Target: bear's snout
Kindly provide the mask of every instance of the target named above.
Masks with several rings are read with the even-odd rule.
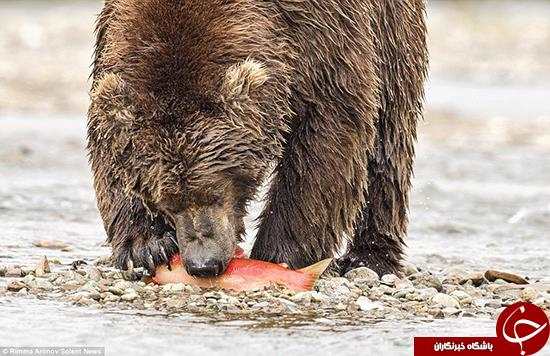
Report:
[[[213,277],[218,276],[224,272],[225,268],[225,264],[221,260],[213,259],[200,260],[195,258],[191,258],[185,261],[185,266],[186,270],[191,276],[200,277]]]
[[[222,209],[219,210],[211,207],[190,212],[189,211],[178,214],[176,220],[176,231],[179,248],[182,260],[188,273],[193,276],[198,277],[214,277],[223,274],[228,264],[234,253],[237,241],[233,227],[228,223],[228,219],[224,217]]]

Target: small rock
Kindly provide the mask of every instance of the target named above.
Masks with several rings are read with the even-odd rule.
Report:
[[[413,283],[408,279],[398,279],[395,284],[395,288],[398,290],[403,290],[414,289],[413,287]]]
[[[226,296],[225,293],[218,291],[212,291],[204,294],[205,299],[206,298],[209,298],[217,300],[221,299]],[[178,290],[182,291],[183,289],[183,285],[180,284],[178,287],[177,283],[175,286],[177,286]],[[182,289],[179,289],[180,288]]]
[[[356,281],[358,280],[371,282],[373,286],[379,279],[379,278],[378,274],[374,271],[366,267],[359,267],[361,268],[354,269],[348,272],[344,275],[344,277],[352,281]]]
[[[183,292],[185,289],[185,285],[181,283],[176,283],[172,284],[167,284],[162,287],[162,292],[169,294],[175,294]],[[209,297],[205,295],[205,297],[207,297],[208,298]]]
[[[71,269],[77,271],[80,267],[88,265],[87,264],[87,262],[83,260],[74,260],[71,264]]]
[[[340,277],[331,278],[319,280],[317,283],[317,287],[318,291],[325,294],[331,298],[338,299],[345,299],[350,298],[353,293],[351,289],[352,285],[348,279]]]
[[[465,279],[465,276],[469,274],[469,272],[462,268],[458,267],[453,267],[446,270],[445,276],[442,281],[443,283],[448,284],[458,285],[459,284]]]
[[[414,265],[408,262],[404,262],[403,265],[402,270],[404,275],[408,277],[419,272],[418,268]]]
[[[47,291],[53,290],[54,289],[54,285],[49,281],[47,279],[41,278],[36,278],[35,281],[36,284],[36,288],[41,289]]]
[[[224,300],[225,303],[228,304],[233,305],[237,305],[239,303],[239,299],[233,296],[227,296]]]
[[[472,302],[472,297],[467,293],[463,291],[457,290],[455,291],[454,291],[450,294],[451,296],[456,298],[460,303],[460,304],[464,305],[471,304]]]
[[[5,277],[6,275],[7,269],[8,268],[4,266],[0,266],[0,277]]]
[[[81,297],[76,303],[76,304],[84,306],[97,306],[98,304],[99,303],[95,300],[91,298]]]
[[[490,281],[493,282],[497,280],[497,279],[501,279],[507,282],[517,284],[523,285],[524,284],[529,284],[529,282],[524,278],[520,276],[510,273],[493,270],[489,270],[485,272],[485,278]]]
[[[387,274],[383,276],[382,275],[381,282],[382,284],[393,287],[393,285],[394,287],[399,280],[399,277],[398,277],[394,274]]]
[[[269,306],[270,305],[269,302],[265,301],[261,301],[263,302],[260,302],[253,304],[252,308],[257,309],[261,309]]]
[[[483,308],[484,307],[489,303],[489,300],[485,299],[475,299],[472,304],[477,307]]]
[[[135,300],[139,296],[134,292],[136,291],[130,292],[126,291],[128,292],[124,294],[120,297],[123,301],[127,301],[130,302]]]
[[[124,290],[128,289],[132,287],[132,283],[124,280],[119,280],[114,283],[113,287],[119,289]]]
[[[415,274],[408,277],[413,283],[414,285],[418,285],[431,288],[435,288],[439,293],[443,290],[443,286],[441,281],[436,277],[430,274],[420,272],[420,273]]]
[[[48,273],[52,272],[51,271],[50,267],[49,262],[46,256],[45,256],[41,258],[36,267],[34,270],[35,274],[37,277],[41,277]]]
[[[322,293],[316,291],[312,291],[311,294],[311,299],[313,302],[317,302],[320,303],[325,302],[329,300],[329,297],[326,295]]]
[[[433,304],[440,305],[444,307],[449,307],[460,308],[460,304],[458,300],[456,298],[446,294],[442,293],[437,293],[439,294],[434,295],[431,300]]]
[[[471,281],[473,285],[477,287],[481,285],[486,282],[486,279],[483,273],[479,272],[473,272],[475,273],[470,273],[465,276],[464,277],[459,283],[461,284],[465,284],[469,281]]]
[[[48,249],[61,250],[65,248],[69,247],[69,245],[62,241],[54,240],[39,240],[41,241],[36,241],[32,244],[36,247]]]
[[[90,269],[87,274],[90,279],[94,281],[98,282],[103,278],[101,272],[98,268],[92,267]]]
[[[7,286],[7,290],[10,291],[14,292],[18,292],[26,287],[25,283],[24,283],[20,281],[11,281]]]
[[[520,285],[507,283],[503,285],[493,284],[492,283],[489,287],[488,285],[488,290],[492,291],[492,293],[498,296],[503,296],[513,298],[520,298],[521,291],[524,289],[524,285]]]
[[[535,299],[532,303],[540,307],[543,307],[546,301],[547,300],[543,297],[538,297],[540,298]]]
[[[384,285],[379,286],[371,289],[369,293],[368,293],[370,298],[375,300],[379,300],[380,299],[385,295],[393,295],[396,291],[396,290],[388,286]]]
[[[432,308],[428,310],[428,314],[432,316],[437,319],[440,319],[444,317],[444,315],[441,309],[439,308]]]
[[[323,294],[316,291],[308,291],[306,292],[299,292],[294,295],[290,297],[290,300],[296,303],[303,304],[309,304],[312,302],[324,302],[330,299],[329,298],[329,297]]]
[[[442,311],[445,316],[450,316],[458,314],[461,312],[460,309],[453,307],[445,307],[447,308],[443,308]]]
[[[336,303],[338,304],[334,305],[334,309],[337,310],[342,311],[347,309],[347,305],[343,303]]]
[[[377,309],[383,309],[384,307],[381,303],[372,301],[368,298],[364,296],[360,296],[356,301],[357,306],[358,305],[359,309],[365,312]]]
[[[536,289],[528,287],[528,288],[523,289],[520,294],[520,298],[524,301],[526,301],[531,302],[536,300],[540,295],[539,291],[536,290]]]
[[[23,266],[22,268],[21,266],[21,275],[24,276],[30,275],[35,273],[35,269],[32,267],[27,266]]]
[[[290,299],[294,302],[298,303],[307,304],[311,303],[312,298],[311,293],[313,292],[300,292],[298,293],[297,293],[293,296]]]
[[[123,289],[112,286],[113,287],[109,287],[108,290],[109,292],[115,295],[120,296],[124,294],[124,290]]]
[[[124,271],[122,271],[122,278],[127,281],[133,281],[133,282],[141,280],[144,277],[145,271],[143,268],[133,268],[135,269]]]
[[[11,266],[6,268],[5,277],[23,277],[23,275],[21,267],[17,266]]]
[[[280,305],[284,306],[287,310],[288,311],[292,312],[297,310],[298,309],[298,305],[295,303],[289,300],[282,298],[275,298],[275,301],[279,303]]]
[[[99,290],[99,284],[95,281],[90,280],[90,281],[87,282],[77,290],[81,291],[94,292],[98,292]]]
[[[100,296],[103,300],[105,303],[112,302],[118,302],[120,299],[120,297],[108,292],[100,295]]]
[[[438,293],[437,289],[431,287],[429,288],[425,288],[417,289],[416,292],[417,296],[420,301],[424,301],[428,300],[432,298]],[[408,298],[410,300],[414,300],[416,299],[412,299]]]

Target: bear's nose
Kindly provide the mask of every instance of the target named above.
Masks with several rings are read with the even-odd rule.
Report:
[[[191,259],[185,262],[185,267],[187,271],[191,276],[198,277],[214,277],[220,275],[223,271],[223,265],[222,261],[214,259],[210,259],[202,261]]]

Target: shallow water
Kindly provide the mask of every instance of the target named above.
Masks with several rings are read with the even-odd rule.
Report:
[[[356,355],[358,351],[367,354],[384,354],[409,355],[413,336],[431,335],[435,332],[444,335],[468,335],[469,330],[474,330],[479,335],[495,336],[494,321],[473,319],[466,321],[471,329],[463,328],[465,321],[441,320],[424,323],[410,321],[370,323],[359,326],[332,325],[323,320],[299,321],[289,321],[287,325],[272,325],[268,322],[229,321],[217,324],[208,319],[190,315],[171,317],[159,315],[141,315],[99,311],[53,303],[55,302],[20,298],[0,301],[2,313],[2,325],[0,335],[3,345],[8,339],[10,346],[27,346],[32,339],[32,346],[76,346],[105,347],[108,355],[130,354],[135,355],[149,355],[153,353],[172,355],[236,354],[241,355],[307,355],[313,352],[325,355]],[[25,313],[20,313],[24,307]]]

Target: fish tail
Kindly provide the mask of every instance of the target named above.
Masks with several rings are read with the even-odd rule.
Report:
[[[325,271],[333,261],[333,258],[328,258],[312,265],[298,270],[306,275],[306,279],[304,282],[305,285],[303,287],[309,290],[313,289],[314,284],[319,278],[321,274],[325,272]]]

